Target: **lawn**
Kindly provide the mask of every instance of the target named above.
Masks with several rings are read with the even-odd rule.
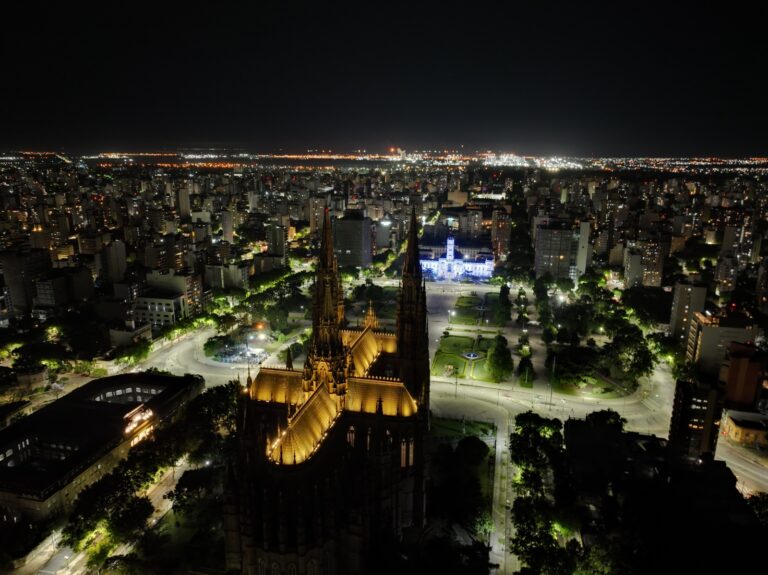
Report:
[[[553,387],[556,392],[567,395],[603,399],[613,399],[623,397],[628,393],[610,383],[593,376],[587,375],[575,380],[567,378],[556,377]]]
[[[432,368],[432,375],[445,376],[445,365],[453,365],[459,377],[468,377],[475,380],[489,382],[495,382],[490,374],[486,371],[485,366],[486,361],[485,354],[493,342],[492,338],[481,338],[477,340],[467,336],[458,336],[450,335],[441,337],[440,346],[435,357]],[[461,355],[473,351],[480,352],[481,357],[474,360],[468,360]]]
[[[454,371],[451,375],[451,377],[456,376],[463,378],[464,377],[467,364],[468,361],[455,354],[449,354],[438,351],[436,354],[432,364],[431,374],[437,376],[446,376],[446,365],[454,365]]]
[[[477,341],[476,351],[487,352],[490,347],[492,346],[494,339],[487,337],[483,337]]]
[[[462,307],[461,308],[457,307],[451,317],[451,323],[462,325],[476,325],[481,312],[474,308]]]
[[[472,296],[460,296],[457,300],[455,306],[457,308],[469,308],[474,309],[480,306],[481,302],[480,298]]]
[[[474,342],[472,338],[467,336],[455,336],[454,335],[441,337],[439,352],[450,354],[456,354],[458,355],[464,353],[471,352],[473,349]]]
[[[486,362],[485,358],[473,361],[471,367],[471,378],[475,380],[483,381],[492,383],[496,383],[492,376],[485,368]]]
[[[533,389],[533,380],[528,380],[520,379],[519,378],[518,383],[521,388]]]
[[[498,293],[485,293],[485,307],[492,309],[494,305],[498,302],[499,297],[500,297]]]

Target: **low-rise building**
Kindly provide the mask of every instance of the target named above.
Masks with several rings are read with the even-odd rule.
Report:
[[[0,431],[0,513],[18,520],[23,517],[33,521],[43,520],[63,513],[70,509],[80,491],[110,471],[128,454],[130,448],[149,435],[160,422],[175,416],[179,409],[204,389],[204,381],[199,375],[179,377],[145,373],[130,373],[94,380]]]
[[[768,447],[768,415],[758,413],[734,411],[728,411],[722,430],[722,434],[732,441],[747,447],[754,447],[763,448]]]
[[[189,317],[189,311],[186,296],[179,294],[163,292],[159,290],[152,290],[137,298],[133,308],[134,319],[138,324],[148,323],[153,327],[173,325],[183,319]]]

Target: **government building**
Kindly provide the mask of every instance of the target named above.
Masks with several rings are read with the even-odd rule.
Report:
[[[239,454],[231,464],[225,502],[226,558],[228,571],[256,575],[317,575],[373,573],[407,534],[419,532],[425,521],[425,478],[424,443],[428,427],[429,401],[429,363],[426,315],[426,294],[419,259],[416,213],[412,212],[394,332],[382,330],[372,309],[361,328],[346,328],[343,294],[333,244],[329,213],[326,209],[314,294],[312,335],[303,368],[294,370],[290,357],[285,368],[263,367],[254,378],[249,377],[238,403]]]
[[[435,257],[421,257],[420,262],[422,270],[430,277],[437,280],[484,279],[492,278],[494,269],[494,257],[491,251],[480,251],[473,257],[465,256],[456,250],[454,237],[448,236],[446,243],[445,253]]]

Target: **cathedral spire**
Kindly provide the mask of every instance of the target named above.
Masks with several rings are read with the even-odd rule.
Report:
[[[398,299],[396,318],[397,351],[400,361],[400,378],[420,405],[428,405],[429,387],[429,362],[427,326],[426,287],[423,280],[419,256],[418,233],[418,223],[414,205],[411,214],[400,292]]]
[[[416,215],[416,207],[414,203],[412,207],[407,238],[407,243],[403,268],[403,277],[409,276],[415,278],[421,279],[421,271],[418,242],[418,221]]]
[[[333,249],[333,240],[329,207],[326,207],[316,279],[314,289],[312,338],[308,351],[304,370],[305,392],[311,392],[321,383],[326,383],[330,390],[343,389],[345,380],[344,369],[346,358],[346,351],[343,344],[340,331],[344,321],[343,294],[337,262]]]
[[[373,331],[379,328],[379,321],[376,314],[372,300],[369,300],[364,321],[364,327],[366,328],[370,327]]]

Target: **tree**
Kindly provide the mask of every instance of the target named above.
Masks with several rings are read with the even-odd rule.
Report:
[[[142,340],[123,349],[116,359],[118,363],[130,365],[134,365],[140,363],[148,358],[152,348],[152,342],[148,340]]]
[[[525,378],[526,381],[529,382],[535,379],[535,373],[533,369],[533,365],[530,356],[525,356],[520,359],[517,370],[517,375],[521,378]]]
[[[574,290],[574,282],[569,278],[558,278],[555,283],[558,289],[562,292],[568,292]]]
[[[511,302],[509,298],[510,290],[506,283],[503,283],[500,288],[499,297],[494,308],[494,320],[496,324],[502,326],[511,319]]]
[[[110,515],[109,520],[110,526],[113,532],[121,538],[126,540],[134,538],[145,530],[147,522],[154,510],[152,503],[146,496],[139,497],[134,495],[126,500],[117,512]]]
[[[552,343],[555,339],[557,335],[557,331],[555,327],[551,325],[546,325],[542,332],[542,339],[544,343],[548,345]]]
[[[455,452],[455,456],[464,464],[472,466],[479,466],[485,459],[489,452],[489,448],[485,442],[475,436],[468,436],[461,439],[458,443]]]
[[[491,514],[487,511],[484,511],[476,518],[474,528],[475,536],[484,543],[489,544],[490,542],[489,538],[493,530],[493,522]]]
[[[629,575],[635,574],[635,569],[632,565],[632,557],[621,548],[620,542],[612,542],[605,540],[597,540],[586,549],[582,549],[577,558],[573,575],[611,575],[618,573]]]
[[[232,330],[238,325],[238,321],[235,315],[231,313],[225,313],[221,315],[215,316],[217,325],[217,331],[220,333],[225,334]]]
[[[502,335],[497,335],[492,345],[489,349],[486,361],[486,369],[491,375],[496,382],[500,382],[511,373],[514,367],[511,351],[509,350],[507,340]]]
[[[607,369],[609,369],[613,377],[632,380],[633,381],[640,377],[649,375],[652,371],[655,364],[656,358],[641,330],[637,326],[625,321],[615,327],[616,333],[611,342],[604,346],[604,361]]]
[[[284,305],[277,304],[269,307],[266,311],[266,318],[270,324],[270,328],[274,331],[282,331],[287,328],[288,322],[288,312]]]
[[[768,527],[768,493],[756,493],[747,499],[748,506],[753,510],[759,521],[763,526]]]
[[[590,426],[606,430],[607,431],[622,432],[626,423],[626,419],[622,417],[619,413],[609,409],[596,411],[588,413],[585,419]]]

